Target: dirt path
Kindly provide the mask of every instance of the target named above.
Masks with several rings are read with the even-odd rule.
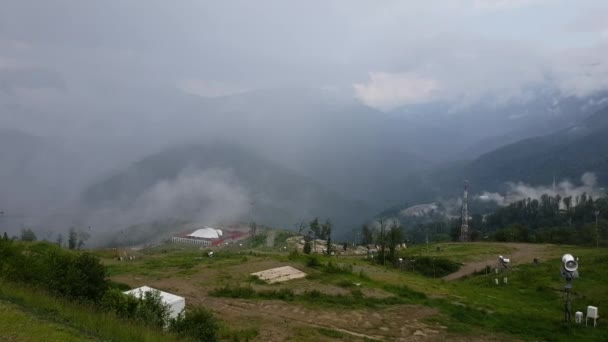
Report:
[[[512,265],[531,263],[536,256],[542,260],[550,256],[549,247],[551,245],[521,243],[498,243],[495,245],[505,246],[515,249],[509,254],[503,256],[510,259]],[[471,274],[476,271],[484,269],[487,265],[491,267],[496,267],[498,255],[488,255],[486,260],[466,263],[457,271],[442,278],[448,280],[455,280]]]

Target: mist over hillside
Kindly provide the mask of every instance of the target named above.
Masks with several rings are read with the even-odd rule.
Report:
[[[408,206],[458,197],[463,179],[469,179],[475,192],[507,192],[509,182],[539,185],[554,179],[576,182],[586,171],[596,173],[598,186],[606,184],[604,125],[596,113],[608,105],[605,21],[595,21],[593,1],[577,6],[544,2],[460,1],[438,4],[366,1],[359,3],[314,1],[295,6],[273,1],[261,4],[238,0],[230,4],[187,1],[179,5],[164,3],[104,3],[84,5],[63,1],[51,6],[25,0],[5,2],[0,35],[0,192],[1,226],[15,235],[25,225],[53,233],[73,225],[107,230],[148,220],[186,216],[209,221],[252,218],[248,202],[260,202],[257,220],[288,227],[320,215],[345,223],[342,232],[391,206]],[[521,30],[505,32],[500,23],[519,22]],[[538,18],[560,18],[537,30]]]
[[[195,144],[178,146],[147,157],[131,165],[127,168],[87,188],[81,196],[82,211],[88,213],[83,220],[107,226],[109,230],[117,230],[134,223],[143,223],[163,220],[168,218],[186,220],[212,225],[240,222],[256,222],[267,225],[294,229],[297,223],[316,217],[331,218],[338,231],[343,231],[367,218],[371,213],[364,203],[350,200],[295,172],[259,157],[248,149],[229,144],[214,143],[205,145]]]

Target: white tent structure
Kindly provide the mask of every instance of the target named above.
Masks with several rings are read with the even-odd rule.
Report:
[[[210,239],[219,239],[223,234],[222,230],[209,227],[204,227],[206,228],[199,229],[187,235],[189,237],[201,238]]]
[[[170,312],[170,318],[176,318],[180,312],[182,312],[185,308],[185,298],[180,296],[165,292],[146,286],[141,287],[124,292],[125,294],[133,296],[137,298],[142,298],[146,292],[155,291],[159,291],[162,301],[169,306]]]

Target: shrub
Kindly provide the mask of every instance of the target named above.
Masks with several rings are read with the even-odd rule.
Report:
[[[127,291],[131,289],[132,288],[128,285],[124,283],[109,280],[108,283],[109,288],[111,289],[115,289],[123,291]]]
[[[293,301],[295,298],[295,293],[290,289],[282,288],[284,289],[274,290],[270,290],[258,291],[257,295],[262,298],[267,299],[276,299],[288,301]]]
[[[104,310],[114,312],[117,316],[133,320],[148,325],[162,328],[167,326],[169,322],[170,309],[169,305],[163,303],[160,291],[156,290],[143,293],[138,296],[127,295],[116,289],[109,289],[100,301],[100,307]]]
[[[246,298],[244,299],[252,298],[256,295],[255,291],[252,287],[248,286],[244,287],[237,286],[233,287],[229,286],[222,286],[224,287],[217,288],[209,292],[209,295],[217,297],[240,298]]]
[[[324,270],[326,273],[335,274],[351,274],[352,272],[352,265],[348,264],[342,265],[333,263],[330,260]]]
[[[368,274],[361,270],[358,275],[360,279],[367,280],[371,280],[371,279]]]
[[[309,256],[307,260],[307,261],[306,265],[313,268],[321,266],[321,264],[319,260],[316,256]]]
[[[295,260],[299,259],[300,255],[299,251],[296,249],[295,249],[289,253],[288,258],[290,260]]]
[[[83,253],[79,254],[63,250],[54,244],[44,243],[12,244],[6,240],[0,244],[0,276],[4,276],[9,280],[40,287],[71,299],[98,301],[102,298],[109,285],[106,276],[106,270],[97,257],[89,253]]]
[[[348,280],[344,279],[343,279],[336,282],[336,285],[341,287],[346,288],[354,287],[354,283]]]
[[[303,249],[303,253],[306,254],[310,254],[312,250],[312,244],[308,241],[307,240],[304,244]]]
[[[137,307],[139,303],[138,299],[132,296],[129,296],[117,289],[109,289],[105,294],[100,303],[101,308],[107,311],[114,312],[117,316],[127,318],[134,318],[137,311]]]
[[[364,296],[362,291],[360,289],[356,288],[352,289],[351,290],[351,295],[356,299],[363,299]]]
[[[309,298],[312,299],[317,299],[322,297],[323,295],[323,293],[318,290],[307,290],[303,293],[304,295],[304,296]]]
[[[175,333],[182,337],[188,338],[193,338],[197,341],[217,341],[219,326],[217,320],[210,311],[200,307],[188,311],[187,314],[180,313],[176,319],[171,319],[169,327],[170,331]]]
[[[259,285],[266,284],[267,284],[266,281],[263,280],[258,277],[259,276],[253,275],[249,275],[248,280],[250,282],[256,284],[261,284]]]
[[[427,298],[427,296],[423,293],[415,291],[404,285],[400,286],[391,285],[388,285],[384,286],[385,291],[386,290],[397,295],[402,298],[413,299],[418,299],[418,300]]]
[[[136,319],[145,324],[160,327],[165,327],[169,321],[170,309],[169,305],[162,302],[162,298],[159,290],[145,292],[139,299],[139,303],[138,303],[135,315]]]
[[[460,264],[457,263],[446,258],[438,257],[431,257],[423,256],[421,257],[416,257],[413,265],[416,271],[427,277],[438,278],[445,276],[451,273],[455,272],[460,268]]]

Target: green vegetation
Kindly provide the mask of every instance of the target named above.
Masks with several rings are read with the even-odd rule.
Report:
[[[350,293],[344,294],[331,294],[313,288],[297,292],[297,283],[281,285],[279,289],[269,290],[247,286],[225,286],[209,291],[214,296],[255,300],[281,300],[318,308],[329,307],[347,310],[366,308],[380,309],[405,304],[426,306],[438,309],[441,314],[431,317],[427,322],[448,326],[450,332],[464,335],[504,334],[526,340],[568,341],[573,340],[605,340],[608,336],[608,330],[604,325],[593,329],[571,323],[563,323],[563,294],[561,290],[564,281],[559,277],[560,257],[563,252],[570,252],[581,258],[581,278],[576,280],[573,298],[573,311],[584,311],[587,305],[602,305],[608,301],[608,296],[603,285],[608,279],[608,250],[556,246],[551,249],[555,259],[541,262],[538,266],[528,264],[515,267],[509,274],[509,285],[494,285],[495,274],[482,273],[452,282],[429,278],[417,272],[403,272],[397,269],[360,262],[358,258],[332,258],[325,256],[298,257],[302,265],[312,265],[307,279],[318,284],[331,284]],[[464,261],[485,260],[490,254],[493,260],[498,254],[507,254],[512,248],[494,244],[450,244],[400,250],[402,256],[414,255],[423,260],[436,259],[451,265]],[[371,288],[391,295],[377,297],[366,294]],[[353,270],[335,272],[336,265],[348,265],[340,268]],[[265,285],[270,288],[278,285]]]
[[[36,241],[37,239],[36,235],[35,234],[32,230],[28,228],[29,229],[21,229],[21,238],[19,238],[23,241]]]
[[[347,337],[347,335],[339,331],[330,329],[323,328],[319,328],[318,331],[320,334],[329,337],[342,339]]]
[[[125,295],[118,289],[110,288],[110,283],[106,278],[106,270],[97,257],[89,253],[77,253],[62,249],[57,245],[45,243],[21,243],[4,239],[0,239],[0,279],[8,282],[0,287],[0,299],[13,302],[34,310],[43,310],[44,314],[52,312],[54,319],[66,319],[75,327],[88,333],[119,340],[148,340],[148,327],[155,329],[163,336],[162,329],[167,327],[179,336],[207,341],[215,341],[218,328],[215,320],[210,313],[200,308],[192,309],[193,314],[186,317],[182,315],[175,319],[169,320],[169,307],[163,303],[159,291],[146,292],[138,298]],[[107,324],[104,328],[99,327],[100,322]],[[150,339],[157,340],[153,331]],[[133,333],[127,333],[124,329],[133,330]],[[99,321],[95,321],[94,316],[100,316]],[[36,290],[40,295],[33,295]]]
[[[178,341],[175,337],[160,330],[144,328],[138,323],[120,318],[111,312],[103,311],[88,303],[78,303],[46,294],[38,289],[34,289],[20,285],[13,285],[6,283],[0,283],[0,300],[11,303],[34,318],[62,326],[66,326],[68,331],[77,331],[82,336],[90,336],[95,340],[126,341]],[[22,326],[21,334],[29,339],[34,339],[39,333],[37,328],[33,326]]]
[[[501,241],[541,242],[556,243],[566,243],[584,245],[594,245],[601,242],[603,245],[608,237],[608,229],[604,229],[608,221],[608,197],[594,199],[584,193],[580,196],[569,197],[542,195],[540,200],[532,199],[521,200],[501,209],[487,216],[486,220],[478,229],[492,233],[494,240]],[[596,210],[598,214],[598,231],[596,231]]]
[[[217,250],[213,258],[202,257],[206,251],[170,245],[140,251],[134,261],[118,262],[111,251],[95,251],[109,266],[109,274],[125,276],[134,275],[145,280],[190,282],[189,286],[200,289],[201,295],[215,296],[210,303],[230,304],[233,297],[238,305],[252,309],[267,306],[276,308],[276,301],[283,302],[285,313],[305,309],[309,318],[319,313],[356,311],[363,312],[370,310],[384,315],[410,305],[429,308],[438,312],[422,319],[427,323],[447,326],[450,334],[483,336],[496,334],[526,340],[568,341],[573,340],[608,340],[608,329],[601,321],[596,329],[563,322],[563,279],[559,277],[560,257],[566,251],[580,258],[581,277],[575,280],[572,301],[573,311],[585,311],[587,304],[603,307],[608,300],[605,284],[608,280],[608,250],[574,246],[543,246],[540,265],[524,264],[515,267],[508,273],[509,283],[496,286],[493,279],[505,276],[483,272],[450,282],[428,276],[428,269],[435,267],[435,277],[462,262],[480,261],[513,252],[512,247],[494,243],[446,243],[396,250],[398,257],[419,260],[416,272],[367,262],[360,256],[332,256],[222,249]],[[109,340],[187,340],[186,336],[201,336],[213,331],[216,339],[242,341],[266,337],[267,322],[234,327],[235,316],[219,317],[229,321],[219,321],[207,311],[189,307],[189,312],[196,312],[191,321],[175,321],[170,323],[168,332],[160,329],[161,322],[153,299],[149,307],[131,298],[125,298],[117,288],[126,285],[105,280],[107,288],[100,300],[81,299],[77,302],[51,289],[38,293],[41,287],[23,287],[19,281],[0,284],[0,301],[9,303],[36,319],[65,327],[75,335],[87,338]],[[286,263],[305,271],[308,277],[277,284],[267,284],[248,275],[255,268],[262,269]],[[44,255],[58,247],[43,243],[5,242],[13,248],[22,248],[27,257]],[[306,331],[319,339],[349,339],[351,335],[321,324]],[[15,267],[0,258],[0,270],[9,274]],[[59,253],[71,254],[66,260],[87,254],[59,249]],[[298,336],[297,328],[292,325],[288,333]],[[0,249],[5,256],[8,249]]]
[[[0,317],[3,317],[0,321],[0,335],[4,339],[11,341],[41,340],[52,341],[92,341],[79,331],[64,325],[47,320],[41,319],[23,310],[18,306],[4,301],[0,301]]]
[[[102,298],[108,287],[105,269],[96,257],[88,253],[74,253],[63,250],[54,244],[44,243],[23,243],[0,240],[0,277],[9,281],[38,286],[54,294],[77,300],[86,300],[95,302]]]
[[[330,306],[333,308],[378,308],[392,305],[412,303],[405,297],[389,297],[383,298],[365,297],[359,289],[352,289],[350,295],[341,295],[343,294],[332,295],[324,293],[318,290],[307,290],[299,294],[294,293],[291,289],[267,290],[255,290],[251,287],[229,286],[223,286],[210,291],[209,295],[217,297],[238,298],[264,300],[279,300],[324,306]]]
[[[199,341],[213,341],[217,340],[217,332],[219,327],[216,319],[211,312],[202,308],[196,308],[192,310],[189,310],[187,315],[180,313],[176,319],[171,320],[170,325],[170,330],[178,335],[182,338],[193,338]]]

